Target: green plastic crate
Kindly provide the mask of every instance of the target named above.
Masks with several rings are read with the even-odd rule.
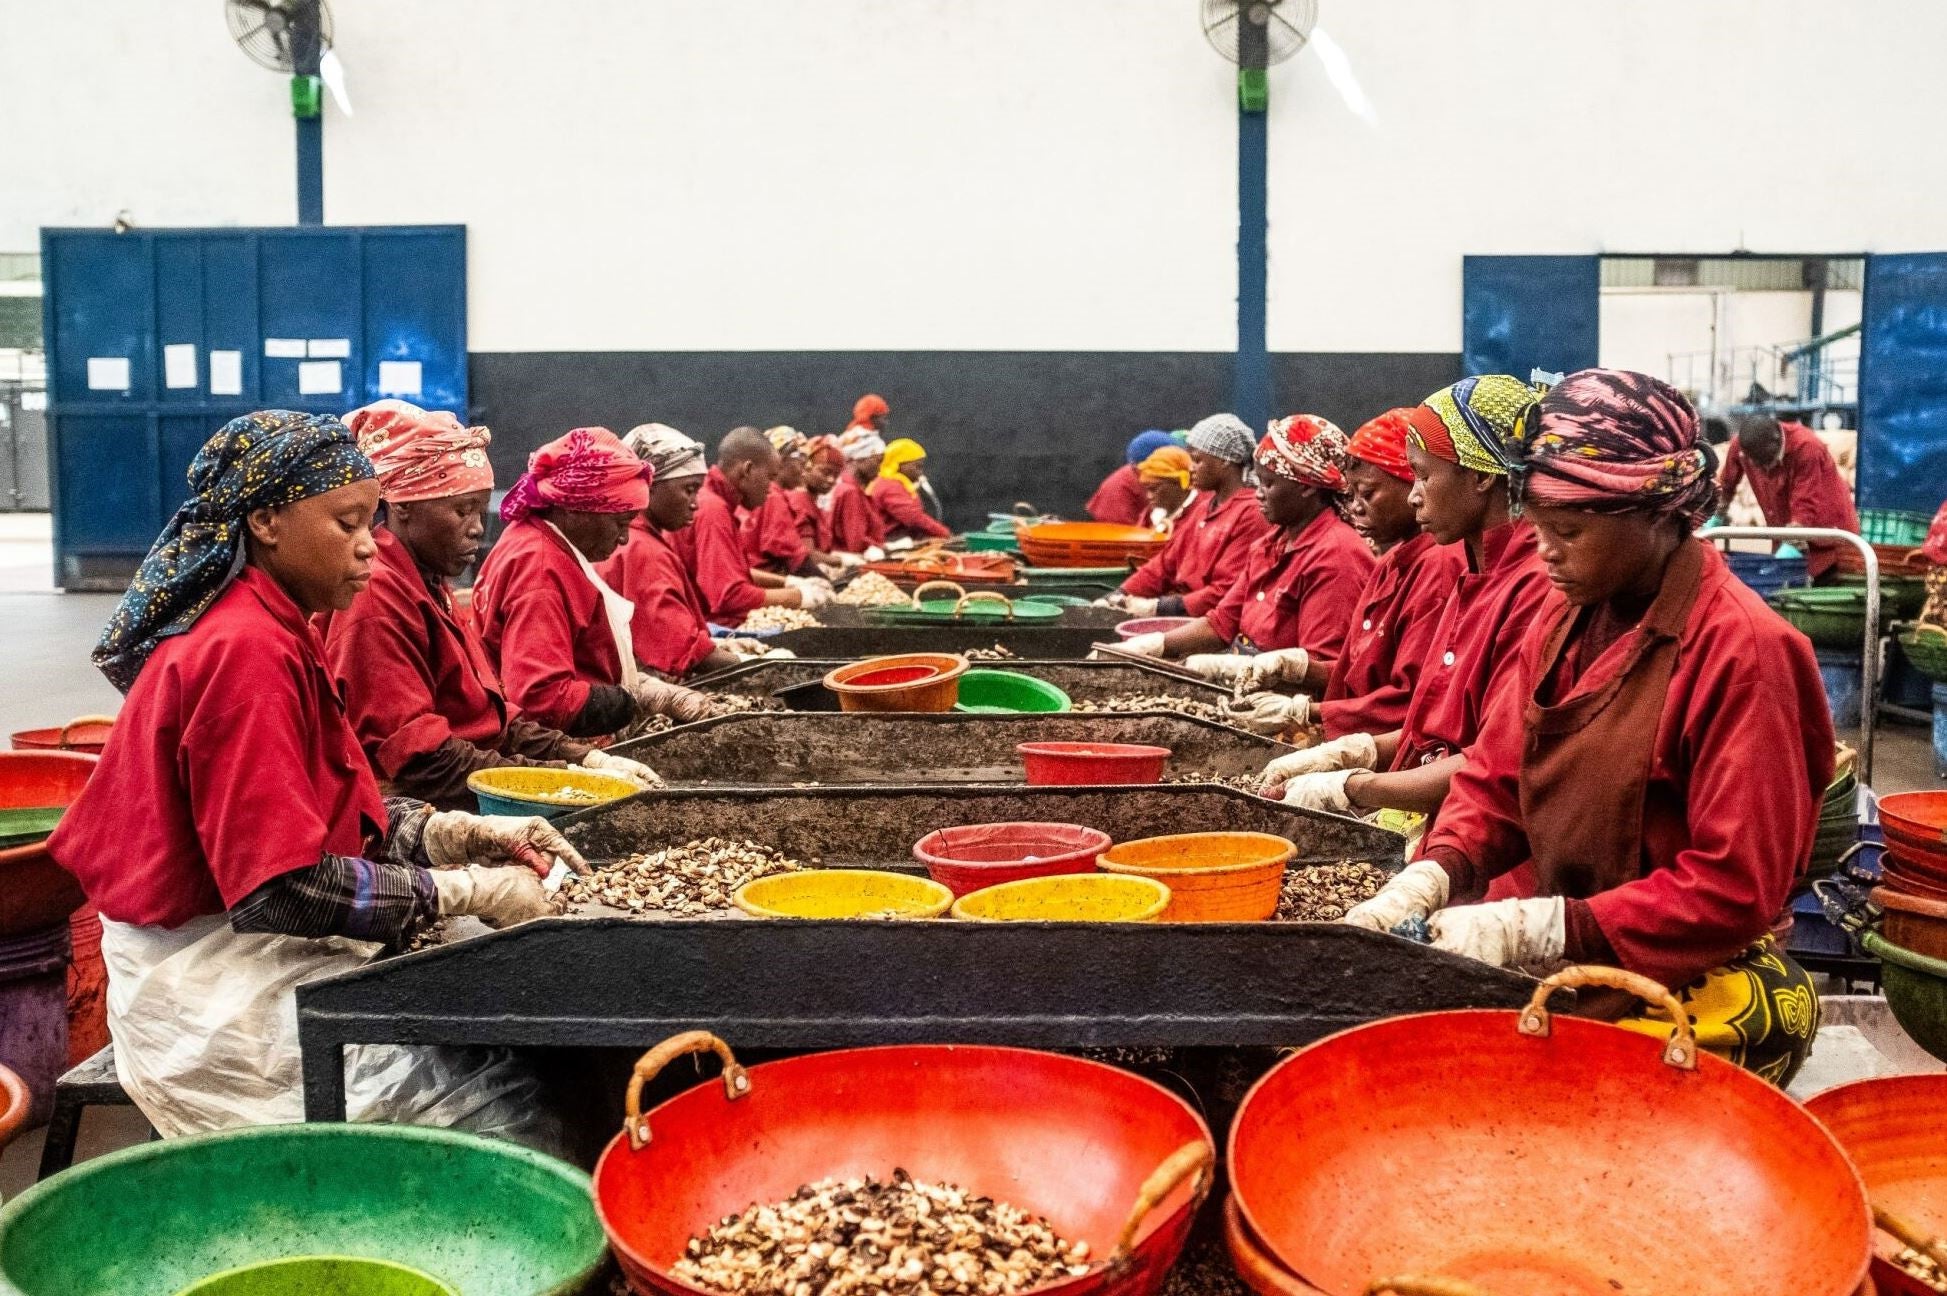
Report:
[[[1918,546],[1925,541],[1931,520],[1928,515],[1910,511],[1868,508],[1859,510],[1860,536],[1869,543],[1878,544]]]

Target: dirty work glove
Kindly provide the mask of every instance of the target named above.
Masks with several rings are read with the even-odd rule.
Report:
[[[643,789],[655,789],[664,787],[663,780],[646,764],[598,749],[593,749],[580,762],[583,767],[616,775]]]
[[[865,562],[870,563],[883,562],[887,556],[885,550],[875,545],[868,545],[863,556]]]
[[[866,560],[861,555],[845,552],[839,552],[832,555],[842,572],[861,568]]]
[[[1390,932],[1402,923],[1415,919],[1425,920],[1445,906],[1450,890],[1450,880],[1444,869],[1431,861],[1421,860],[1409,864],[1372,897],[1349,910],[1340,921],[1379,932]]]
[[[749,659],[764,656],[766,649],[762,641],[750,638],[733,637],[717,641],[716,646],[741,658]]]
[[[831,588],[831,582],[822,577],[809,577],[794,575],[788,575],[784,577],[787,588],[802,590],[813,587],[818,587],[830,592]]]
[[[519,864],[545,877],[556,857],[577,874],[587,875],[591,870],[577,851],[549,821],[541,817],[483,816],[448,811],[431,814],[423,830],[422,845],[435,870],[457,869],[484,860]]]
[[[1304,775],[1333,770],[1369,771],[1376,766],[1378,758],[1376,742],[1371,734],[1351,733],[1303,751],[1275,758],[1266,765],[1263,775],[1269,781],[1289,780]]]
[[[1124,604],[1124,596],[1119,591],[1097,599],[1092,602],[1091,606],[1108,609],[1121,609]]]
[[[1266,691],[1280,684],[1303,687],[1310,662],[1309,653],[1304,648],[1288,648],[1265,652],[1249,659],[1250,666],[1240,686],[1247,693]]]
[[[1148,657],[1161,658],[1165,655],[1165,636],[1161,633],[1146,633],[1126,640],[1122,646],[1125,651]]]
[[[800,608],[808,612],[817,610],[831,601],[834,595],[831,586],[823,582],[812,582],[806,581],[792,587],[798,591]]]
[[[1301,694],[1289,696],[1270,692],[1260,692],[1247,697],[1244,702],[1229,708],[1232,721],[1253,733],[1273,737],[1288,731],[1307,728],[1314,724],[1311,698]]]
[[[1159,605],[1160,599],[1132,596],[1124,596],[1120,607],[1133,618],[1146,618],[1155,616]]]
[[[1354,774],[1366,772],[1357,770],[1331,770],[1299,776],[1287,783],[1281,799],[1288,806],[1353,816],[1358,813],[1349,800],[1345,791],[1347,782]]]
[[[633,693],[640,716],[664,715],[682,725],[709,718],[711,711],[710,700],[700,692],[645,676],[637,681]]]
[[[440,916],[476,916],[490,928],[500,929],[554,912],[541,880],[527,867],[483,867],[472,865],[462,868],[432,871]]]
[[[1548,967],[1561,963],[1565,948],[1565,901],[1561,896],[1505,900],[1443,909],[1429,917],[1429,929],[1433,946],[1496,966],[1515,968]]]
[[[1250,663],[1254,660],[1251,656],[1238,654],[1193,654],[1184,661],[1185,667],[1213,683],[1234,688],[1246,676]]]

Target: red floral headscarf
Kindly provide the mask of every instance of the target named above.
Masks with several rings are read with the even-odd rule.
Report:
[[[402,400],[386,399],[350,412],[343,420],[362,451],[373,462],[384,500],[398,503],[447,498],[493,488],[495,478],[486,450],[492,436],[486,427],[468,427],[449,411],[427,411]]]
[[[1348,444],[1346,436],[1336,425],[1319,416],[1301,414],[1274,421],[1268,434],[1259,442],[1254,461],[1260,470],[1322,490],[1341,493],[1347,488],[1343,470]]]

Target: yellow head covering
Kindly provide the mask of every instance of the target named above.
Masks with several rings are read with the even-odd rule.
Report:
[[[918,486],[901,471],[903,465],[926,458],[926,451],[919,443],[909,438],[902,437],[894,440],[887,445],[879,476],[896,480],[910,492],[917,494]]]
[[[1157,450],[1144,459],[1137,467],[1138,478],[1144,483],[1167,481],[1174,481],[1187,491],[1190,487],[1191,471],[1191,460],[1188,451],[1173,445]]]

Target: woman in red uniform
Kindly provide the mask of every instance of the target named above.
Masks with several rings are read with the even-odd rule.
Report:
[[[1240,660],[1237,682],[1250,708],[1238,717],[1245,727],[1269,735],[1322,731],[1327,739],[1355,732],[1380,733],[1399,727],[1418,684],[1425,655],[1446,602],[1466,565],[1463,552],[1422,529],[1412,504],[1413,473],[1406,452],[1410,410],[1396,408],[1363,425],[1351,438],[1346,472],[1350,520],[1380,556],[1355,609],[1343,653],[1333,660],[1302,647],[1279,649]],[[1295,687],[1296,694],[1269,691]]]
[[[1086,504],[1085,510],[1094,521],[1124,525],[1145,525],[1150,511],[1139,472],[1141,463],[1156,451],[1177,443],[1166,431],[1148,430],[1131,439],[1126,448],[1125,462],[1105,478]]]
[[[603,581],[594,567],[618,548],[633,517],[649,502],[648,468],[606,428],[578,428],[538,449],[500,508],[507,527],[481,567],[472,605],[483,643],[513,705],[538,722],[579,738],[614,734],[658,714],[686,723],[709,715],[707,699],[639,672],[632,649],[630,604]]]
[[[880,515],[867,496],[868,487],[877,479],[887,448],[883,439],[869,428],[855,425],[840,438],[838,444],[846,464],[829,496],[828,507],[833,543],[837,551],[862,555],[868,562],[883,559],[886,537]]]
[[[914,541],[951,538],[953,532],[927,510],[928,501],[937,512],[938,501],[926,476],[926,452],[919,443],[909,438],[899,438],[888,444],[877,478],[868,485],[868,498],[878,512],[882,531],[888,539]]]
[[[1176,524],[1164,549],[1130,576],[1105,604],[1123,609],[1133,617],[1164,616],[1203,617],[1215,609],[1243,575],[1251,549],[1270,529],[1245,478],[1254,446],[1248,429],[1232,415],[1218,414],[1199,422],[1190,434],[1189,448],[1196,499]]]
[[[809,463],[809,440],[790,426],[776,426],[764,433],[779,456],[777,471],[761,507],[746,512],[740,528],[752,567],[778,575],[831,578],[862,561],[856,555],[834,554],[818,535],[819,513],[805,486]]]
[[[811,438],[807,445],[803,483],[799,489],[788,493],[801,538],[808,548],[830,554],[847,566],[863,561],[861,554],[838,551],[833,535],[830,513],[832,491],[845,468],[844,456],[835,437],[820,436]]]
[[[1645,374],[1586,369],[1558,383],[1512,441],[1524,504],[1554,591],[1529,629],[1507,686],[1496,691],[1485,723],[1416,862],[1345,920],[1385,932],[1412,918],[1428,918],[1434,945],[1500,965],[1546,969],[1562,962],[1617,965],[1670,986],[1696,1024],[1699,1042],[1782,1086],[1804,1060],[1818,1023],[1818,1000],[1808,978],[1769,936],[1810,856],[1821,800],[1834,768],[1834,735],[1811,645],[1729,572],[1721,556],[1691,533],[1715,505],[1714,463],[1686,398]],[[1635,1028],[1667,1035],[1668,1023],[1634,1018]]]
[[[94,775],[47,845],[101,910],[111,1032],[121,1085],[164,1137],[302,1118],[294,985],[362,965],[437,915],[475,915],[496,926],[537,917],[549,908],[539,876],[516,859],[553,857],[584,871],[579,855],[546,821],[437,812],[420,801],[383,798],[344,711],[310,616],[347,609],[369,582],[378,491],[371,466],[337,418],[271,410],[230,421],[202,447],[188,471],[192,493],[155,543],[95,649],[94,661],[128,698]],[[467,1050],[366,1048],[348,1054],[348,1094],[353,1119],[439,1123],[545,1142],[554,1139],[533,1079],[503,1054]]]
[[[1375,563],[1370,549],[1337,512],[1337,500],[1346,487],[1343,468],[1347,442],[1343,432],[1322,417],[1298,415],[1276,421],[1256,449],[1255,464],[1265,477],[1258,493],[1260,511],[1271,529],[1252,547],[1243,577],[1216,608],[1199,620],[1168,634],[1139,635],[1124,646],[1150,656],[1203,656],[1207,665],[1226,647],[1244,654],[1309,643],[1323,656],[1341,653],[1352,611]]]
[[[1274,781],[1286,780],[1285,803],[1349,814],[1382,809],[1427,815],[1438,808],[1463,750],[1476,735],[1494,683],[1506,669],[1548,586],[1535,554],[1533,527],[1510,516],[1506,443],[1537,393],[1510,375],[1465,379],[1435,394],[1409,414],[1407,453],[1417,479],[1411,495],[1420,523],[1439,543],[1460,546],[1468,565],[1446,601],[1422,658],[1417,685],[1398,730],[1353,731],[1306,751],[1273,760],[1265,772]]]
[[[349,609],[319,618],[328,666],[340,686],[355,733],[386,790],[450,809],[475,805],[466,780],[476,770],[509,766],[583,766],[608,769],[646,788],[657,784],[647,767],[588,746],[525,718],[508,706],[472,626],[455,618],[449,580],[465,572],[477,555],[493,481],[487,428],[466,428],[451,412],[429,411],[390,399],[348,414],[345,424],[375,467],[385,511],[383,526],[375,527],[371,585]]]
[[[1192,487],[1194,464],[1189,451],[1173,445],[1157,449],[1138,466],[1137,473],[1149,508],[1143,523],[1151,529],[1173,537],[1178,524],[1200,496]]]
[[[814,610],[828,601],[832,587],[821,578],[779,575],[755,569],[740,532],[739,511],[763,508],[773,485],[779,458],[766,436],[754,427],[736,427],[719,444],[717,465],[709,470],[697,499],[693,525],[678,534],[675,544],[702,595],[705,611],[714,623],[736,628],[752,610],[765,606],[782,606]]]

